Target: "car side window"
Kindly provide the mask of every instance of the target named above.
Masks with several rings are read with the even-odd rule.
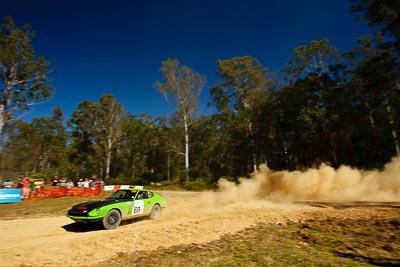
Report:
[[[124,197],[124,199],[131,199],[132,197],[132,193],[128,191],[126,191],[126,193]]]
[[[153,197],[153,193],[148,191],[141,191],[137,193],[137,195],[136,199],[145,199]]]
[[[126,194],[126,192],[124,191],[120,191],[119,194],[118,198],[121,199],[125,198]]]
[[[137,193],[137,195],[136,199],[143,199],[143,191],[141,191]]]

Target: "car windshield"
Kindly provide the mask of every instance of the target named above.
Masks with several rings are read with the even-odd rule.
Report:
[[[136,191],[124,190],[119,190],[114,192],[106,199],[131,199],[136,195]]]

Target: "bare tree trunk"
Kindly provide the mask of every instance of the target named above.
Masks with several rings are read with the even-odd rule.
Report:
[[[184,118],[184,122],[185,138],[185,171],[186,181],[189,181],[189,139],[188,126],[187,117],[185,114]]]
[[[167,181],[170,181],[170,170],[171,166],[170,159],[170,152],[167,152]]]
[[[257,170],[257,160],[255,150],[255,145],[253,133],[253,129],[251,121],[249,119],[248,124],[248,128],[250,136],[251,148],[252,152],[253,168],[254,172],[258,171]]]
[[[2,133],[2,128],[4,127],[5,123],[5,108],[4,104],[0,104],[0,144],[1,146],[1,142],[2,138],[1,139]]]
[[[134,155],[132,158],[131,165],[130,178],[133,179],[136,177],[137,170],[136,163],[136,158]]]
[[[106,164],[106,180],[110,179],[109,178],[110,171],[111,157],[112,142],[111,138],[108,138],[107,143],[107,147]]]
[[[389,101],[387,100],[388,105],[387,103],[386,109],[388,114],[390,127],[391,127],[392,136],[394,143],[396,154],[396,156],[400,156],[400,151],[399,144],[397,136],[397,132],[395,128],[395,127],[391,110],[391,106],[389,105]]]

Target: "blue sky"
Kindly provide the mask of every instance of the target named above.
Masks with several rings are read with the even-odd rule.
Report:
[[[28,23],[37,34],[33,42],[37,54],[56,61],[56,68],[51,75],[56,90],[52,99],[47,103],[35,106],[33,110],[26,118],[50,116],[54,106],[61,106],[67,119],[79,103],[87,99],[97,102],[102,94],[112,93],[128,112],[135,114],[145,113],[156,117],[170,114],[174,111],[153,86],[157,79],[163,79],[159,70],[162,61],[170,58],[177,59],[183,64],[207,76],[207,84],[202,93],[201,102],[202,114],[209,114],[206,105],[209,100],[208,90],[215,80],[216,60],[248,55],[255,57],[272,72],[281,70],[292,55],[294,48],[322,38],[329,38],[331,44],[337,46],[341,52],[349,50],[355,43],[355,39],[371,32],[367,25],[356,20],[356,15],[349,12],[350,0],[210,0],[195,1],[187,0],[38,0],[17,0],[9,1],[1,0],[0,19],[10,15],[18,26]]]

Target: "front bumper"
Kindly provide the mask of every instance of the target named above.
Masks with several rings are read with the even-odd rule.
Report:
[[[103,216],[92,217],[82,216],[77,216],[65,215],[69,218],[75,221],[75,222],[86,223],[93,223],[101,221],[103,218]]]

